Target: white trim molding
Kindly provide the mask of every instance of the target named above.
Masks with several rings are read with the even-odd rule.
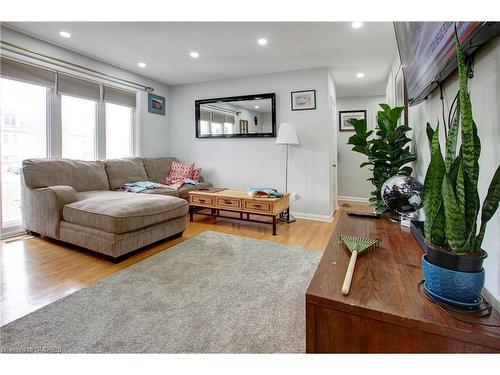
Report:
[[[295,212],[291,211],[291,215],[295,217],[296,218],[310,220],[322,221],[327,222],[332,222],[334,217],[334,215],[333,214],[329,215],[322,215],[307,213]]]
[[[338,196],[337,199],[339,201],[347,201],[356,202],[369,203],[369,198],[356,197],[342,196]]]

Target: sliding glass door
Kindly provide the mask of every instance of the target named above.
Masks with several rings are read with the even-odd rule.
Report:
[[[20,206],[21,190],[20,168],[22,160],[29,158],[47,157],[46,131],[47,127],[47,105],[48,91],[46,87],[8,79],[0,78],[0,115],[1,127],[0,132],[1,152],[1,225],[2,233],[12,231],[21,225],[21,210]]]

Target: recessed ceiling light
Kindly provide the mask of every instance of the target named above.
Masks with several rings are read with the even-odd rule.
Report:
[[[139,62],[137,65],[142,68],[145,68],[147,66],[146,63],[142,62]]]
[[[359,78],[363,78],[364,77],[364,73],[362,72],[360,72],[356,74],[356,77]]]
[[[198,58],[199,57],[199,53],[195,51],[191,51],[190,53],[190,57],[194,58]]]
[[[62,31],[58,34],[61,34],[59,35],[65,38],[69,38],[71,37],[71,33],[70,33],[66,31]]]
[[[363,23],[364,22],[356,21],[354,22],[352,22],[352,27],[356,29],[362,27]]]
[[[258,40],[258,44],[261,45],[267,45],[268,42],[266,38],[261,38],[259,39]]]
[[[259,109],[259,106],[257,105],[254,106],[255,109]]]

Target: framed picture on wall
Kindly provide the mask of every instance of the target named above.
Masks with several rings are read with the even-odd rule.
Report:
[[[292,111],[309,110],[316,110],[316,90],[305,90],[303,91],[299,91],[291,92],[291,107]]]
[[[148,112],[163,115],[165,115],[165,98],[161,96],[150,93],[148,95]]]
[[[339,111],[339,131],[355,131],[354,127],[351,122],[353,120],[365,120],[366,122],[366,115],[367,111],[365,110],[352,110],[348,111]]]

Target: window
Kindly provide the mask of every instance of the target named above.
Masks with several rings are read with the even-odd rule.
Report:
[[[6,113],[4,116],[4,121],[3,125],[5,126],[9,126],[13,127],[16,126],[17,123],[15,114],[11,113]]]
[[[96,160],[96,101],[62,95],[61,101],[62,144],[62,157],[66,158],[84,160]]]
[[[235,121],[235,116],[229,115],[225,115],[224,120],[224,133],[227,134],[233,134],[234,127]]]
[[[99,158],[120,158],[134,155],[134,123],[137,92],[97,82],[77,73],[73,74],[57,72],[50,68],[35,65],[0,56],[0,159],[1,163],[0,214],[0,232],[1,236],[13,234],[21,230],[21,175],[22,160],[30,158],[59,157],[83,160],[95,160]]]
[[[211,111],[201,110],[201,120],[200,133],[203,134],[211,134]]]
[[[106,158],[119,158],[131,156],[133,155],[133,110],[132,108],[116,104],[106,103],[105,107],[106,115]]]
[[[0,83],[0,113],[5,113],[1,127],[2,146],[0,151],[1,157],[1,200],[2,210],[1,225],[2,229],[12,227],[19,224],[21,220],[21,210],[20,206],[21,192],[20,172],[22,159],[47,157],[46,133],[47,105],[47,87],[1,78]]]

